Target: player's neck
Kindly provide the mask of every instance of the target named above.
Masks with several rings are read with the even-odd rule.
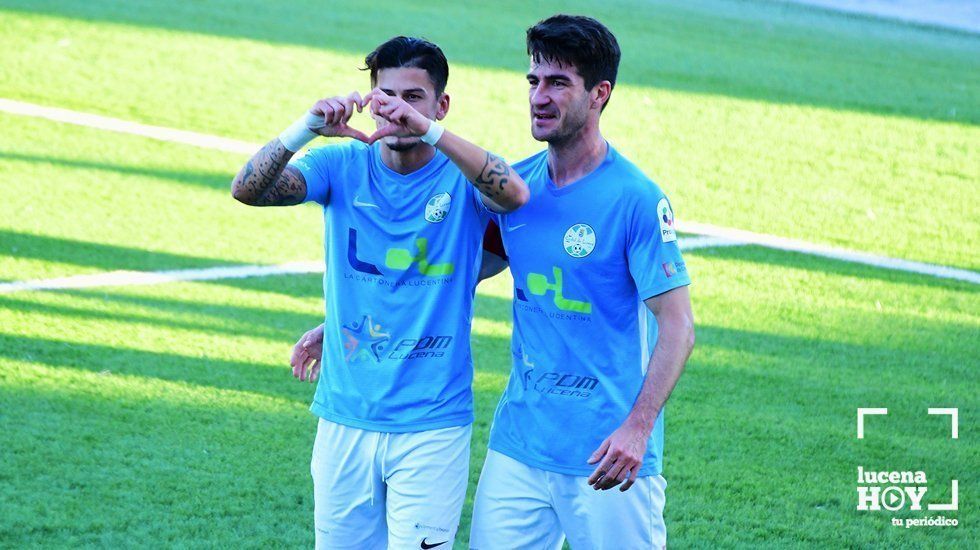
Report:
[[[560,143],[549,143],[548,156],[548,165],[551,178],[555,185],[560,188],[575,182],[593,172],[603,161],[607,153],[608,145],[597,128],[583,129],[580,134]]]
[[[398,173],[403,175],[411,173],[425,166],[434,156],[436,151],[434,147],[421,143],[406,151],[394,151],[386,146],[382,145],[381,150],[381,159],[385,166]]]

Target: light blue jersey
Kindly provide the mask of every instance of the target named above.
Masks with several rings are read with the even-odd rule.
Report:
[[[672,208],[660,189],[632,164],[609,146],[606,158],[594,172],[568,186],[557,188],[549,176],[546,151],[512,166],[530,186],[531,198],[525,207],[498,220],[515,283],[514,298],[513,367],[507,387],[496,410],[490,438],[489,448],[537,468],[569,475],[590,475],[595,468],[585,461],[626,418],[640,392],[657,334],[656,321],[642,300],[691,283],[677,244]],[[655,425],[639,475],[657,475],[662,468],[663,422],[662,412]]]
[[[326,309],[322,369],[311,410],[324,419],[357,428],[385,432],[414,432],[469,424],[473,421],[472,392],[472,362],[469,339],[474,295],[481,259],[481,239],[490,214],[483,206],[478,192],[447,157],[438,151],[429,163],[409,175],[400,175],[381,163],[380,143],[370,147],[356,140],[317,149],[290,163],[304,174],[308,189],[306,200],[324,204],[326,269],[324,280]]]

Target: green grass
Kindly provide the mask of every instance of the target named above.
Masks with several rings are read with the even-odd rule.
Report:
[[[667,522],[672,547],[967,547],[975,537],[976,441],[980,296],[975,286],[746,246],[689,253],[699,343],[666,413]],[[320,276],[312,275],[71,291],[0,294],[0,547],[152,546],[310,546],[312,509],[308,464],[315,423],[307,408],[314,389],[289,377],[286,362],[292,341],[322,317]],[[604,134],[666,188],[682,217],[976,270],[980,212],[972,198],[980,173],[980,38],[769,3],[617,2],[601,16],[620,37],[624,50],[621,80],[604,120]],[[426,35],[444,46],[452,64],[453,108],[446,125],[514,159],[539,148],[527,135],[522,29],[559,7],[506,3],[492,12],[467,4],[337,6],[151,2],[0,2],[0,53],[0,96],[260,142],[271,138],[319,95],[366,88],[365,75],[355,70],[367,49],[396,32]],[[322,223],[317,208],[251,209],[228,196],[228,183],[243,157],[0,113],[0,281],[46,278],[121,269],[153,270],[322,258]],[[481,284],[474,333],[477,409],[468,500],[457,548],[465,547],[472,497],[494,406],[509,374],[510,280],[505,276]],[[959,528],[895,529],[886,515],[855,511],[856,466],[927,471],[932,502],[947,498],[949,478],[960,482]],[[889,407],[889,417],[874,418],[865,441],[853,437],[856,407]],[[924,414],[928,407],[960,407],[960,440],[949,441],[944,420]],[[585,4],[561,4],[566,11],[591,11]]]
[[[980,222],[976,201],[956,200],[970,194],[980,176],[977,144],[980,134],[980,37],[912,27],[772,3],[734,2],[673,3],[617,1],[602,18],[620,37],[624,51],[620,83],[604,119],[604,134],[668,190],[680,217],[931,262],[980,269],[975,249]],[[411,6],[390,2],[323,8],[313,1],[277,8],[261,2],[140,2],[31,2],[0,1],[0,39],[16,46],[0,51],[0,96],[262,142],[270,139],[318,97],[367,88],[366,74],[355,70],[371,47],[395,33],[423,34],[443,45],[452,64],[449,91],[455,98],[447,125],[511,158],[521,157],[541,147],[528,138],[522,31],[537,19],[559,10],[589,12],[589,3],[525,5],[511,1],[492,11],[468,4]]]

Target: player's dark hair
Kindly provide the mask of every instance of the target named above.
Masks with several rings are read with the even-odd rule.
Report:
[[[609,81],[612,89],[615,85],[621,53],[617,40],[610,30],[598,21],[590,17],[559,14],[543,20],[528,29],[526,35],[527,52],[536,63],[543,59],[547,62],[573,66],[582,77],[586,90],[591,90],[595,85],[604,80]]]
[[[382,69],[407,67],[423,69],[427,72],[437,95],[441,95],[445,90],[448,79],[449,67],[445,56],[440,48],[431,42],[421,38],[401,36],[397,36],[381,44],[365,58],[365,70],[369,70],[372,86],[376,85],[378,71]]]

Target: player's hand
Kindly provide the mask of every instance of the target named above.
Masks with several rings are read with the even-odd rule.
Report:
[[[389,96],[378,88],[375,88],[364,97],[364,104],[370,106],[370,110],[378,125],[377,131],[369,137],[370,144],[386,136],[407,137],[424,136],[432,121],[423,115],[402,99],[394,96]]]
[[[600,463],[588,479],[588,483],[596,490],[606,490],[623,483],[619,491],[626,491],[634,484],[639,470],[642,465],[648,442],[650,431],[640,426],[636,426],[627,421],[602,442],[598,449],[588,459],[589,464]]]
[[[310,110],[311,114],[322,117],[323,121],[322,125],[309,128],[314,132],[325,137],[348,137],[368,143],[371,139],[363,132],[352,127],[347,124],[355,112],[361,113],[366,103],[359,93],[355,91],[345,97],[338,96],[317,101]]]
[[[323,339],[323,324],[305,333],[294,346],[290,360],[293,376],[303,381],[307,380],[311,383],[317,379],[320,369]]]

